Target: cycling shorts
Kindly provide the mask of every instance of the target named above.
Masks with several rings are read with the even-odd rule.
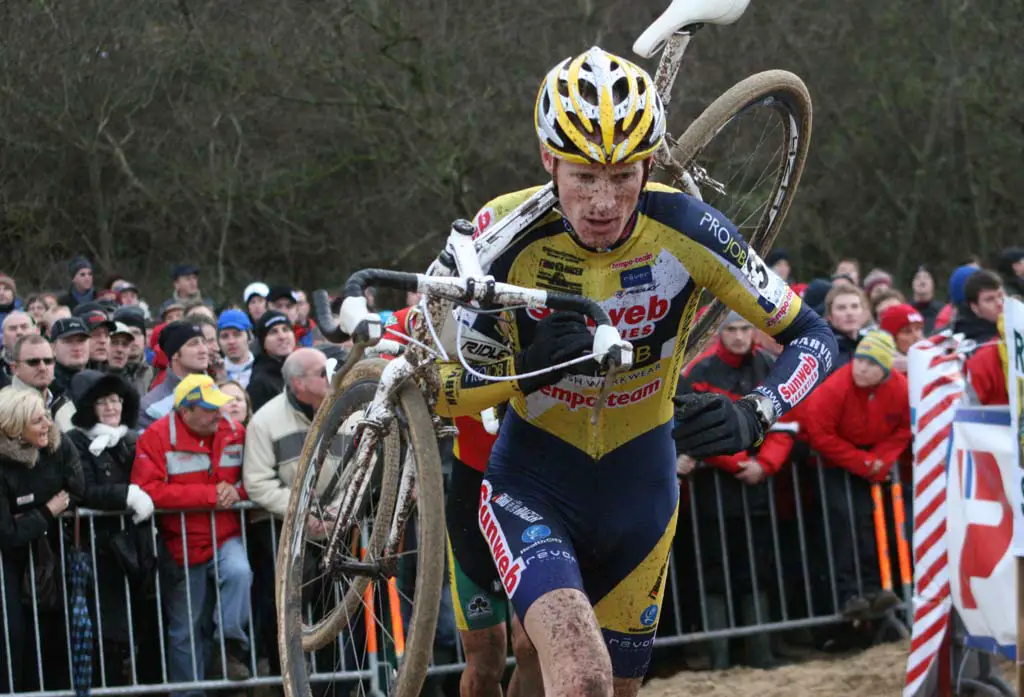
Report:
[[[611,658],[614,676],[622,678],[643,678],[652,653],[666,579],[666,569],[677,518],[678,486],[670,422],[653,428],[596,460],[559,438],[530,424],[511,409],[505,417],[480,489],[479,523],[501,582],[518,616],[524,619],[535,600],[553,590],[568,588],[584,591],[591,601]]]
[[[481,535],[477,524],[479,496],[483,473],[454,457],[451,478],[446,497],[446,520],[448,532],[448,559],[450,586],[457,627],[460,631],[474,631],[504,624],[508,617],[508,600],[499,581],[486,541]]]

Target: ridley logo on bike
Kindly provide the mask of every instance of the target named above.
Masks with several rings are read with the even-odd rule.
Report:
[[[481,485],[481,491],[478,522],[481,531],[486,540],[492,555],[500,579],[508,597],[512,598],[519,585],[521,578],[521,573],[525,567],[522,557],[512,558],[512,553],[505,536],[495,518],[494,510],[490,502],[492,490],[490,483],[485,478]]]
[[[784,401],[793,406],[808,395],[817,382],[820,372],[818,359],[807,353],[802,353],[799,357],[798,368],[789,380],[779,386],[779,392]]]

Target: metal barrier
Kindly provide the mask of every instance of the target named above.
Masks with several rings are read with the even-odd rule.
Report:
[[[679,523],[673,549],[656,647],[720,640],[842,623],[842,604],[850,592],[861,595],[874,590],[879,559],[866,553],[874,541],[863,538],[873,512],[863,508],[865,482],[838,470],[790,463],[777,475],[756,486],[748,486],[717,469],[701,468],[682,480]],[[226,638],[218,631],[211,655],[220,674],[204,670],[197,680],[175,681],[169,678],[167,602],[172,592],[184,590],[189,616],[189,657],[194,678],[205,654],[195,631],[196,618],[225,621],[220,583],[213,583],[213,604],[192,598],[191,583],[168,578],[168,567],[156,569],[147,593],[100,552],[95,541],[128,528],[122,512],[79,510],[87,529],[88,549],[93,567],[89,603],[95,629],[93,691],[96,696],[166,692],[170,685],[179,690],[234,690],[282,683],[279,676],[267,674],[265,661],[258,660],[259,642],[254,604],[268,600],[251,593],[244,603],[249,619],[246,630],[248,680],[229,680]],[[43,611],[35,585],[36,553],[26,553],[32,603],[27,607],[9,607],[21,599],[8,592],[9,572],[19,566],[0,552],[3,622],[0,649],[0,687],[11,685],[17,668],[11,643],[32,636],[35,640],[19,649],[24,661],[18,686],[21,693],[41,696],[74,695],[68,683],[73,657],[64,535],[60,535],[61,605],[54,613]],[[310,666],[317,681],[366,681],[373,693],[379,666],[372,655],[350,667],[354,641],[344,635],[338,638],[340,664],[328,671],[313,653]],[[437,638],[439,644],[454,646],[452,661],[431,666],[430,675],[438,676],[463,670],[464,659],[451,616]],[[900,578],[901,605],[880,616],[881,624],[907,635],[911,590]],[[122,616],[127,620],[124,655],[111,655],[111,627],[103,627]],[[241,542],[247,558],[251,555],[251,502],[235,505],[242,518]],[[157,525],[140,525],[155,549],[159,548]],[[12,619],[21,609],[33,631],[21,625],[12,636]],[[215,554],[211,562],[214,578],[221,578],[222,555]],[[272,553],[276,556],[277,523],[270,522]],[[180,515],[184,531],[185,511],[161,512],[165,515]],[[120,600],[115,608],[102,605],[113,597]],[[913,518],[890,515],[889,520],[903,521]],[[216,530],[216,515],[210,511],[211,526]]]

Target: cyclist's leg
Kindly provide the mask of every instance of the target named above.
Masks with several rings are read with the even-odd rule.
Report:
[[[502,589],[487,545],[479,530],[477,512],[482,473],[453,457],[452,476],[446,499],[446,515],[448,530],[448,551],[450,586],[456,622],[465,653],[466,667],[460,678],[460,697],[500,697],[507,652],[507,637],[506,628],[508,601]]]
[[[612,665],[615,697],[635,697],[638,693],[652,654],[666,583],[668,560],[677,520],[678,509],[676,503],[666,521],[664,513],[643,520],[625,535],[619,549],[608,557],[603,571],[588,578],[587,591],[596,602],[594,611],[608,649]]]
[[[538,697],[544,694],[544,687],[539,657],[536,649],[526,632],[518,616],[513,615],[511,624],[512,648],[516,661],[515,667],[508,686],[508,697]]]
[[[612,697],[612,680],[610,659],[589,599],[583,590],[583,582],[578,563],[566,526],[555,509],[526,490],[531,482],[504,475],[492,476],[490,472],[484,477],[480,499],[480,527],[489,546],[499,577],[536,649],[542,671],[544,691],[549,697]]]

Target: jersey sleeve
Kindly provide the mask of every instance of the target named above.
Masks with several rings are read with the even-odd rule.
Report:
[[[754,391],[772,401],[777,419],[812,392],[831,372],[838,349],[830,327],[812,310],[803,304],[798,295],[750,248],[733,223],[717,210],[691,197],[685,196],[687,203],[677,215],[688,257],[692,259],[691,271],[695,284],[706,288],[731,309],[775,338],[784,348],[766,378]]]

